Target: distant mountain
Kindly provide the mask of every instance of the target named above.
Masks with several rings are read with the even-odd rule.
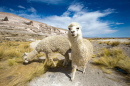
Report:
[[[20,17],[13,14],[2,12],[0,12],[0,39],[13,40],[17,40],[28,41],[34,39],[42,39],[44,37],[54,35],[58,35],[67,36],[67,32],[68,32],[67,30],[51,26],[46,24],[31,20]]]

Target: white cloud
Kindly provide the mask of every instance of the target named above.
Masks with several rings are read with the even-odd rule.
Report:
[[[125,23],[116,23],[116,25],[120,25]]]
[[[107,9],[102,12],[98,11],[88,12],[85,6],[85,9],[84,6],[79,4],[74,4],[76,5],[71,5],[68,7],[68,11],[67,9],[63,14],[59,16],[55,15],[44,17],[44,19],[43,19],[38,15],[36,13],[36,9],[32,7],[28,9],[25,12],[22,10],[15,13],[16,14],[19,16],[29,19],[45,23],[49,25],[61,28],[67,29],[68,25],[72,22],[78,22],[82,27],[82,32],[84,37],[89,36],[89,37],[92,36],[100,36],[104,34],[108,34],[116,32],[118,30],[112,30],[111,25],[111,23],[107,21],[105,22],[106,21],[101,21],[100,18],[103,17],[104,17],[112,13],[113,13],[114,10],[109,8],[110,9]],[[116,25],[123,24],[125,23],[115,23]],[[32,14],[27,14],[28,10],[30,12],[32,12]],[[1,7],[0,10],[3,10]]]
[[[69,23],[74,22],[78,22],[82,27],[83,36],[95,36],[104,34],[108,34],[116,32],[118,30],[112,30],[110,27],[109,23],[104,21],[103,23],[100,19],[102,17],[104,17],[110,14],[110,12],[111,14],[113,10],[110,10],[110,8],[106,10],[103,12],[96,11],[92,12],[87,12],[84,8],[83,10],[83,5],[72,5],[70,6],[69,6],[68,10],[63,13],[64,14],[60,16],[54,15],[56,16],[51,16],[44,18],[42,22],[44,22],[45,23],[53,26],[62,28],[67,29],[67,28],[69,24]]]
[[[14,11],[12,8],[9,8],[9,9],[11,12]]]
[[[26,8],[20,5],[17,7],[24,9]]]
[[[103,11],[106,12],[104,13],[110,14],[114,12],[116,10],[114,9],[109,8]]]
[[[38,2],[42,3],[40,2],[44,3],[57,5],[63,4],[67,4],[65,3],[69,0],[28,0],[28,2]]]
[[[30,12],[34,12],[35,14],[36,10],[36,9],[32,7],[27,10]]]
[[[70,8],[69,6],[68,11],[72,11],[77,12],[82,10],[83,6],[84,5],[77,4],[73,4],[75,5],[70,5]]]

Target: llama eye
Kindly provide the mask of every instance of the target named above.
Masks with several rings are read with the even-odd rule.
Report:
[[[76,28],[78,31],[79,28],[80,27]]]
[[[69,28],[68,28],[69,30],[71,29]]]

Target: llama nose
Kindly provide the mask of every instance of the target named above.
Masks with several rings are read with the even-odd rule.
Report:
[[[75,33],[75,31],[71,31],[71,33]]]

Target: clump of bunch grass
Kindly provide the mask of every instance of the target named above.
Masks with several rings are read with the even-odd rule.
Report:
[[[48,68],[46,67],[46,63],[45,61],[43,65],[43,63],[37,66],[34,71],[30,72],[31,73],[27,76],[29,77],[26,81],[26,82],[31,81],[34,77],[39,76],[47,71]]]
[[[94,54],[93,53],[92,58],[95,58],[97,56]]]
[[[108,68],[114,68],[118,67],[124,70],[129,73],[130,73],[130,58],[129,58],[123,53],[121,49],[117,48],[112,48],[108,50],[109,49],[104,48],[103,52],[100,54],[100,58],[98,59],[93,59],[94,63],[105,67]]]
[[[130,42],[124,42],[125,45],[130,45]]]
[[[99,42],[99,44],[102,44],[102,42]]]
[[[112,42],[109,44],[113,46],[117,46],[121,43],[118,41],[114,41],[116,42]]]
[[[9,66],[13,66],[16,62],[15,63],[15,59],[8,59],[8,64]]]
[[[113,72],[109,69],[107,69],[103,67],[101,67],[101,68],[104,73],[111,74]]]
[[[110,41],[105,41],[104,43],[108,45],[110,45]]]
[[[4,42],[0,43],[0,60],[12,59],[13,58],[18,58],[22,57],[23,53],[25,52],[29,52],[33,49],[29,48],[29,46],[30,42],[23,42],[9,41],[2,41]]]
[[[125,73],[130,73],[130,58],[127,58],[123,60],[120,60],[116,66],[119,68],[121,68],[123,70],[127,72]]]
[[[111,42],[109,41],[107,41],[103,43],[107,43],[105,44],[110,45],[114,47],[115,46],[117,46],[121,43],[118,41]]]

